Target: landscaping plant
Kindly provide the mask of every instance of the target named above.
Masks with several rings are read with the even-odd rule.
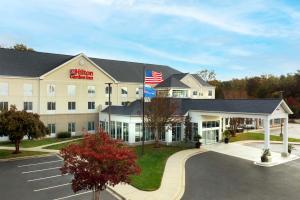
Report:
[[[270,155],[271,157],[271,153],[269,149],[264,149],[262,154],[261,157],[261,162],[270,162],[271,160]]]
[[[201,136],[197,134],[196,136],[195,134],[194,140],[196,141],[195,146],[197,148],[201,148],[199,147],[203,144],[199,141],[203,138]]]
[[[39,138],[49,134],[48,130],[40,119],[40,116],[37,114],[31,113],[24,111],[18,111],[15,106],[11,106],[9,110],[7,111],[2,111],[0,114],[0,136],[8,136],[11,141],[14,142],[15,146],[15,150],[16,151],[12,152],[16,154],[21,152],[20,151],[19,149],[21,140],[26,136],[30,139],[35,138]]]
[[[223,133],[224,141],[226,145],[227,143],[228,145],[229,141],[231,135],[231,132],[229,130],[225,130]]]
[[[288,144],[288,152],[290,155],[293,149],[294,151],[295,147],[292,145],[294,144]]]
[[[131,183],[131,175],[136,175],[140,173],[140,169],[136,162],[137,157],[134,151],[121,143],[120,141],[112,139],[105,132],[101,131],[95,134],[86,134],[82,142],[78,144],[72,144],[60,151],[60,154],[64,160],[64,164],[61,170],[62,174],[73,174],[72,187],[73,191],[76,192],[82,190],[93,190],[93,200],[100,200],[100,191],[104,190],[108,185],[113,186],[119,183]]]

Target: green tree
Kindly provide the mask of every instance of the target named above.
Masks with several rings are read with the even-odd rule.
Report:
[[[17,44],[15,44],[12,48],[19,51],[34,51],[34,49],[32,48],[30,48],[23,44],[19,43]]]
[[[186,141],[191,141],[192,139],[192,125],[191,118],[188,114],[185,118],[184,125],[185,123],[185,130],[184,128],[185,134],[185,141],[188,142]]]
[[[49,134],[49,133],[48,129],[44,126],[43,122],[41,122],[38,114],[29,113],[25,111],[18,111],[15,106],[11,106],[9,110],[8,111],[4,111],[0,113],[0,136],[7,136],[11,139],[10,140],[14,142],[15,146],[15,150],[14,152],[15,154],[20,153],[20,152],[19,148],[21,140],[25,137],[23,136],[27,136],[30,138],[39,138]]]

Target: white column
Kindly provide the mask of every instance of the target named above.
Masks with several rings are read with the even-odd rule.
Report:
[[[222,131],[222,118],[220,118],[219,123],[219,137],[218,135],[219,141],[218,142],[222,141],[222,134],[223,136]]]
[[[265,149],[269,149],[270,147],[270,120],[268,116],[264,119],[264,132],[265,130],[264,141]]]
[[[171,125],[166,127],[165,138],[165,142],[168,144],[172,143],[172,126]]]
[[[128,140],[129,144],[135,143],[135,123],[129,123],[128,127],[129,131],[128,129],[129,133],[129,135],[128,138],[129,136]]]
[[[286,153],[287,156],[288,150],[288,117],[286,117],[285,119],[284,117],[284,121],[283,134],[283,152]]]
[[[226,118],[223,117],[222,120],[222,131],[223,133],[226,129]]]

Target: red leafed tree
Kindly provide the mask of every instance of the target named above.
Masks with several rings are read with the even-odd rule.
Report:
[[[119,141],[112,139],[104,132],[102,131],[93,135],[89,134],[85,135],[83,141],[78,144],[72,144],[60,151],[60,154],[64,160],[64,164],[61,170],[62,174],[66,174],[68,173],[74,175],[72,182],[72,188],[74,192],[82,190],[93,190],[93,200],[100,200],[100,191],[104,190],[108,185],[113,186],[119,183],[130,183],[130,176],[141,172],[136,162],[137,157],[133,150],[124,145]]]

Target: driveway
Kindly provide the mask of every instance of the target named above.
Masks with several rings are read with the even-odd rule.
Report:
[[[256,166],[253,162],[238,158],[210,151],[191,157],[186,163],[186,179],[185,192],[181,200],[300,200],[300,161],[297,160],[269,168]]]
[[[48,157],[38,158],[14,161],[0,162],[0,200],[7,200],[52,200],[71,199],[69,200],[91,199],[91,192],[87,191],[82,191],[75,193],[71,190],[71,186],[70,182],[73,176],[67,175],[61,176],[59,169],[62,165],[62,160],[56,156],[50,156]],[[116,200],[116,198],[106,191],[101,194],[103,200]]]

